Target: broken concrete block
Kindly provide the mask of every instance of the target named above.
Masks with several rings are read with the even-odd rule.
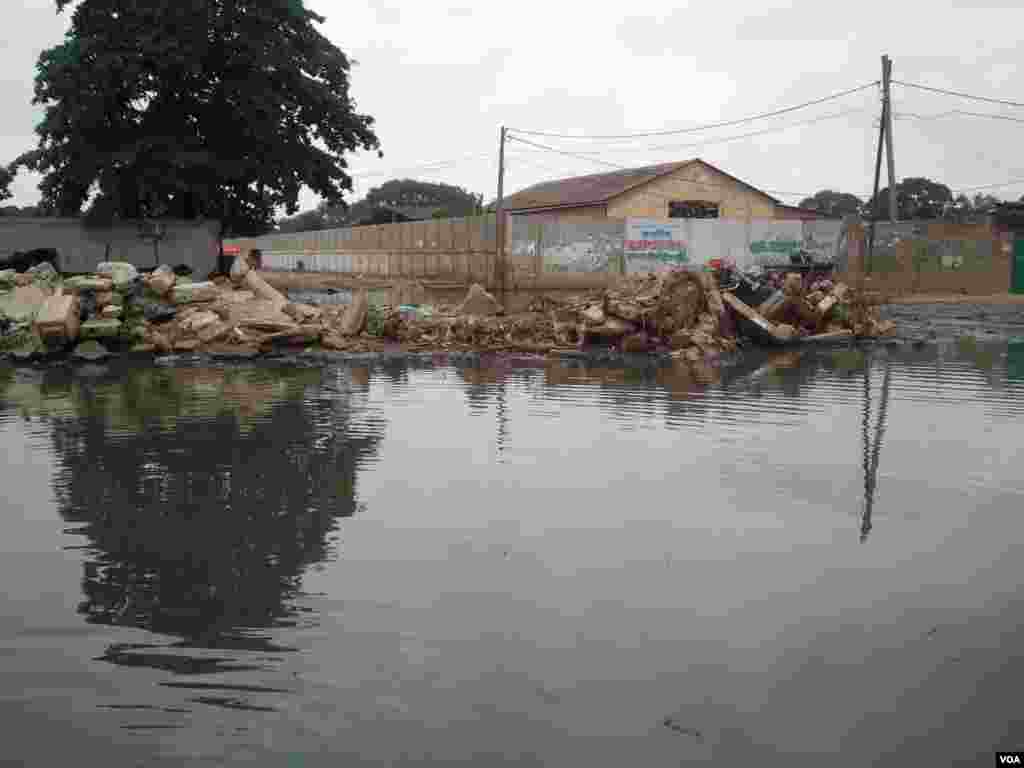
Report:
[[[205,310],[196,312],[181,320],[180,327],[184,333],[197,333],[206,327],[211,325],[220,321],[219,315],[212,311]]]
[[[884,320],[875,324],[874,329],[875,334],[879,336],[890,336],[895,334],[896,328],[896,323],[891,320]]]
[[[272,302],[278,310],[289,303],[288,299],[282,294],[270,285],[253,270],[251,270],[245,275],[244,280],[246,287],[261,299]]]
[[[147,284],[151,291],[160,296],[164,296],[168,294],[176,283],[177,277],[171,268],[165,265],[162,265],[150,274]]]
[[[208,301],[216,301],[220,296],[220,290],[213,282],[185,283],[179,281],[171,288],[170,297],[174,304],[179,305]]]
[[[357,336],[366,328],[368,318],[369,306],[368,292],[362,289],[354,296],[352,304],[347,307],[345,312],[341,319],[339,331],[343,336]]]
[[[691,346],[693,342],[690,331],[686,330],[680,330],[673,334],[670,339],[670,345],[673,350],[681,350]]]
[[[299,323],[314,321],[321,317],[321,310],[308,304],[301,304],[289,303],[282,308],[282,312],[291,317]]]
[[[796,273],[788,273],[784,279],[783,286],[783,293],[792,298],[798,298],[803,296],[803,280],[800,274]]]
[[[198,339],[205,345],[212,342],[221,340],[230,334],[234,328],[231,324],[219,320],[211,324],[207,325],[197,332]]]
[[[609,314],[634,323],[640,322],[643,316],[643,309],[639,305],[625,301],[609,300],[607,304],[607,310]]]
[[[479,284],[472,284],[464,300],[457,310],[457,314],[462,315],[495,316],[502,313],[503,309],[496,299]]]
[[[709,312],[716,317],[720,316],[724,311],[724,306],[718,286],[717,282],[713,274],[709,272],[701,272],[699,275],[700,282],[703,289]]]
[[[597,305],[591,305],[581,312],[581,317],[584,323],[588,326],[597,326],[605,324],[606,316],[601,306]]]
[[[48,298],[41,307],[35,321],[36,329],[42,339],[56,341],[71,342],[77,339],[79,334],[80,322],[79,299],[72,295],[59,295]]]
[[[79,336],[84,340],[110,338],[119,335],[122,325],[122,321],[115,319],[93,319],[82,323],[80,327]]]
[[[778,324],[773,331],[773,336],[780,341],[787,342],[793,340],[797,335],[797,331],[792,325],[784,324]]]

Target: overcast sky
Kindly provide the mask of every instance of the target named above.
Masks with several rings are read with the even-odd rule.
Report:
[[[668,3],[639,0],[624,4],[527,0],[468,3],[332,0],[307,0],[307,6],[328,18],[321,31],[356,61],[351,86],[359,110],[375,117],[385,158],[364,154],[349,158],[357,199],[373,186],[396,176],[451,183],[495,197],[499,126],[564,134],[613,135],[677,129],[742,118],[802,103],[880,79],[880,55],[892,56],[894,79],[1024,103],[1024,47],[1018,46],[1024,15],[1020,0],[866,0],[842,4],[817,0],[698,0]],[[824,187],[866,196],[871,189],[879,107],[878,90],[869,90],[774,118],[704,132],[621,141],[523,137],[569,152],[594,154],[594,160],[566,157],[511,142],[507,148],[506,192],[547,179],[699,157],[791,203]],[[896,177],[927,176],[959,190],[1021,179],[1022,183],[982,191],[1013,200],[1024,194],[1024,121],[1023,109],[977,102],[894,86]],[[30,104],[35,63],[41,50],[59,43],[69,24],[70,12],[57,16],[53,0],[6,0],[8,32],[0,56],[0,101],[4,106],[0,163],[35,145],[33,130],[43,110]],[[22,172],[13,187],[15,205],[38,202],[38,178]],[[302,210],[319,201],[307,190],[300,199]],[[948,114],[955,109],[987,116]]]

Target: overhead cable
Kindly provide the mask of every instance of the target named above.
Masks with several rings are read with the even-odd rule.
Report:
[[[510,129],[520,134],[553,138],[577,139],[613,140],[675,135],[695,132],[737,125],[777,116],[847,96],[879,85],[879,80],[834,94],[800,104],[744,118],[716,123],[706,124],[687,128],[644,132],[616,135],[582,135],[562,134],[521,129]]]
[[[892,83],[906,87],[926,91],[984,102],[998,104],[1015,107],[1024,108],[1024,103],[987,97],[961,92],[943,89],[925,85],[896,80],[891,80]]]

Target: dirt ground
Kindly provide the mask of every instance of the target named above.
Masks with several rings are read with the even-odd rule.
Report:
[[[1001,305],[1024,305],[1024,294],[1014,294],[1004,293],[985,296],[980,296],[956,294],[947,294],[937,295],[925,294],[905,296],[892,299],[891,304],[954,304],[988,306]]]

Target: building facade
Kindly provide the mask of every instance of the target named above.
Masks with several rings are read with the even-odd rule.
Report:
[[[699,159],[570,178],[536,184],[505,199],[504,208],[511,216],[527,216],[562,221],[603,219],[646,218],[690,218],[810,220],[820,218],[817,213],[787,205],[765,192]]]

